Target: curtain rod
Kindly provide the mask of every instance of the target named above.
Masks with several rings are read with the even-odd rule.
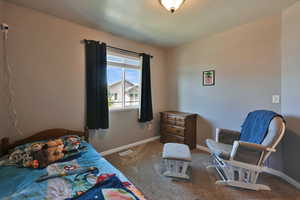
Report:
[[[109,48],[114,49],[120,51],[129,53],[134,54],[141,56],[143,54],[141,53],[129,50],[116,47],[108,45],[106,46]],[[89,41],[90,40],[85,39],[82,41],[81,42],[85,43]],[[152,54],[151,56],[150,54],[150,58],[153,58]],[[96,41],[99,42],[100,44],[100,41]]]

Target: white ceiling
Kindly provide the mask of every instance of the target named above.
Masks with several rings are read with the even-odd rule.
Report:
[[[94,28],[99,29],[134,40],[162,46],[174,46],[182,44],[204,36],[216,33],[241,24],[246,23],[267,16],[275,14],[288,7],[299,0],[186,0],[182,7],[173,14],[162,8],[158,0],[6,0],[23,6],[33,8],[52,15]]]

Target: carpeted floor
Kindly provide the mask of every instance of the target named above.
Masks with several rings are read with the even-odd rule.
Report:
[[[106,159],[108,160],[128,177],[145,195],[150,200],[300,200],[300,191],[281,180],[275,177],[267,175],[262,176],[259,181],[271,186],[272,191],[262,191],[258,192],[227,187],[216,185],[214,183],[218,177],[214,169],[206,169],[206,167],[209,163],[209,155],[199,150],[193,150],[192,155],[193,159],[192,164],[192,179],[189,181],[174,181],[161,175],[160,160],[163,145],[158,141],[154,141],[131,149],[135,152],[125,156],[121,156],[117,153],[107,156]]]

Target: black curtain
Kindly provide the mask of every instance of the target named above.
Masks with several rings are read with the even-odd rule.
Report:
[[[151,82],[150,63],[150,55],[144,54],[142,54],[142,72],[141,91],[141,99],[140,112],[140,116],[139,121],[142,122],[147,122],[153,120],[152,100],[151,89]]]
[[[96,41],[87,40],[85,41],[86,61],[86,127],[89,129],[108,129],[109,125],[109,113],[108,109],[107,86],[107,66],[106,43],[100,43]]]

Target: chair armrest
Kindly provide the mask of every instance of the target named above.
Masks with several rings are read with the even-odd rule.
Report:
[[[268,152],[276,152],[276,150],[268,147],[263,146],[259,144],[252,143],[240,141],[234,141],[233,146],[230,157],[231,161],[232,160],[243,162],[251,164],[256,164],[254,165],[260,164],[260,163],[262,160],[263,153]]]
[[[270,148],[259,144],[247,142],[239,141],[234,141],[239,143],[239,145],[253,149],[262,150],[260,151],[265,151],[276,152],[276,149]]]
[[[232,145],[234,141],[239,140],[240,134],[240,132],[226,129],[217,128],[216,131],[216,141],[221,143],[228,144]]]

